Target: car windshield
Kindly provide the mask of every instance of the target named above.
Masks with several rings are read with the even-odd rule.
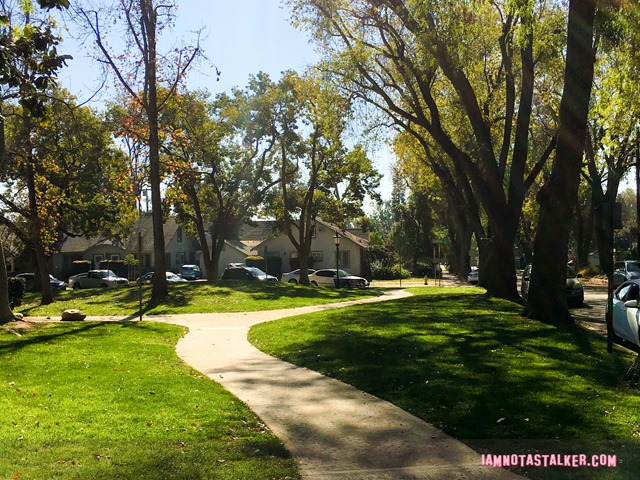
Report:
[[[114,278],[118,276],[113,272],[114,271],[109,270],[105,272],[102,272],[101,277],[104,278]]]
[[[339,275],[339,277],[345,277],[350,275],[349,273],[345,271],[340,269],[339,271],[338,269]]]
[[[632,272],[640,272],[640,263],[636,262],[627,262],[627,271]]]
[[[249,271],[255,276],[264,276],[267,274],[258,268],[252,267],[244,267]]]

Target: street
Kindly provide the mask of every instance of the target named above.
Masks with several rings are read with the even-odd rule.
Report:
[[[585,285],[584,291],[585,293],[585,300],[583,306],[570,309],[571,314],[577,323],[588,329],[598,332],[606,337],[606,329],[605,314],[607,299],[607,289],[606,285],[602,286],[595,286]]]

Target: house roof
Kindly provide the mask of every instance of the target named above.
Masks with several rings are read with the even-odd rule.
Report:
[[[137,221],[133,228],[130,236],[123,241],[98,237],[68,237],[64,239],[59,253],[81,253],[93,247],[104,245],[113,246],[130,251],[137,251],[139,247],[138,244],[138,232],[142,233],[142,250],[148,252],[153,250],[153,225],[151,216],[142,216]],[[174,218],[170,217],[164,224],[163,232],[164,236],[165,246],[167,246],[175,235],[179,226]]]
[[[320,218],[316,218],[316,223],[323,225],[344,237],[352,241],[357,244],[363,248],[369,248],[369,243],[368,239],[361,236],[355,234],[350,230],[344,230],[340,229],[337,225],[324,221]]]
[[[316,219],[316,224],[322,225],[331,230],[340,234],[344,238],[348,239],[362,248],[369,248],[369,243],[368,239],[357,235],[348,230],[344,230],[334,224],[324,221],[318,217]],[[254,247],[256,249],[263,244],[269,242],[275,236],[272,234]]]

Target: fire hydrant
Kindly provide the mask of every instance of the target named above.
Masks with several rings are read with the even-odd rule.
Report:
[[[428,275],[425,275],[424,278],[424,285],[428,285]]]

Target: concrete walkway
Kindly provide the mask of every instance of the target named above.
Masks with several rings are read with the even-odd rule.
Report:
[[[221,384],[250,407],[283,442],[300,464],[303,478],[312,479],[380,480],[393,479],[515,479],[521,477],[501,469],[481,466],[481,458],[478,453],[429,424],[388,403],[348,385],[304,368],[298,367],[260,352],[247,341],[247,332],[252,325],[285,317],[356,304],[394,299],[409,295],[401,291],[395,291],[381,298],[312,307],[250,313],[203,314],[167,317],[156,320],[187,326],[190,330],[177,346],[177,353],[188,364]]]

